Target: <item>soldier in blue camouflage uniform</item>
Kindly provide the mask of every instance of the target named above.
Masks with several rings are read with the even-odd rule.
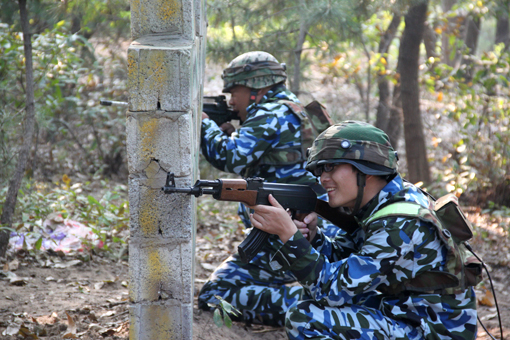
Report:
[[[248,177],[261,177],[270,182],[316,185],[320,189],[315,177],[305,169],[306,157],[303,151],[302,120],[289,106],[300,101],[285,87],[284,83],[287,77],[284,66],[268,53],[257,51],[243,54],[234,59],[224,71],[222,76],[224,83],[223,91],[232,94],[229,103],[238,115],[242,124],[238,130],[230,134],[225,132],[232,129],[228,124],[220,127],[203,112],[201,147],[203,155],[216,169]],[[198,301],[200,308],[208,310],[218,302],[215,295],[220,296],[242,312],[242,320],[282,326],[287,309],[301,297],[303,290],[300,286],[289,287],[285,284],[297,281],[292,273],[271,269],[268,264],[268,255],[272,251],[268,248],[263,250],[248,265],[242,262],[238,254],[233,255],[218,267],[200,291]],[[240,204],[238,212],[247,228],[251,228],[249,216],[244,205]],[[339,229],[335,226],[331,226],[325,233],[334,234]]]
[[[415,186],[404,181],[397,172],[396,155],[385,133],[367,123],[348,121],[330,127],[318,137],[310,151],[307,168],[319,177],[328,194],[330,207],[349,207],[361,226],[355,232],[330,239],[314,226],[314,222],[307,224],[291,220],[275,199],[271,197],[270,201],[273,206],[256,206],[251,217],[252,224],[256,227],[279,236],[280,248],[272,255],[270,264],[273,268],[292,271],[306,291],[305,297],[289,309],[286,318],[286,328],[289,339],[476,339],[476,301],[472,284],[464,276],[464,268],[459,265],[459,254],[450,236],[430,211],[430,202],[426,195]],[[308,229],[308,240],[298,230]],[[408,213],[409,207],[421,212]]]

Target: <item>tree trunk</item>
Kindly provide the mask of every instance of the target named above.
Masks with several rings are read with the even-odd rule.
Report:
[[[427,23],[426,25],[425,23],[424,34],[424,42],[427,58],[434,57],[432,58],[436,58],[438,57],[436,51],[437,40],[437,36],[433,28]]]
[[[467,19],[467,26],[465,38],[465,42],[466,46],[469,50],[469,55],[475,55],[477,51],[479,33],[480,33],[481,22],[480,17],[472,17]]]
[[[389,114],[389,119],[386,131],[394,150],[399,150],[399,144],[402,133],[403,116],[402,107],[401,93],[400,88],[401,88],[400,81],[394,86],[392,103],[391,108]]]
[[[503,9],[498,15],[497,20],[496,31],[495,42],[496,44],[503,43],[508,46],[510,33],[509,26],[509,15],[508,10],[504,11]]]
[[[365,54],[367,58],[367,86],[365,103],[365,116],[366,122],[370,122],[370,103],[371,81],[371,58],[370,53],[367,48],[366,45],[363,40],[363,37],[359,37],[362,44]],[[363,101],[363,96],[362,99]]]
[[[294,51],[294,71],[293,80],[291,86],[291,90],[294,94],[298,95],[300,90],[300,71],[301,73],[300,66],[301,58],[303,47],[308,31],[309,25],[302,21],[300,25],[299,35],[297,41],[296,48]]]
[[[20,16],[23,33],[25,58],[26,92],[26,113],[24,125],[23,143],[19,153],[17,164],[13,176],[9,182],[9,187],[4,205],[0,223],[6,227],[11,227],[17,199],[17,195],[21,185],[21,181],[23,177],[31,147],[34,131],[35,119],[34,96],[33,75],[32,54],[31,35],[29,32],[29,21],[26,6],[26,0],[19,0]],[[0,256],[5,256],[9,239],[10,231],[0,231]]]
[[[428,1],[424,1],[411,7],[405,17],[405,26],[399,52],[399,71],[401,79],[401,89],[402,105],[404,120],[404,135],[406,146],[406,151],[408,166],[408,177],[411,182],[415,182],[422,181],[427,184],[431,180],[424,135],[420,109],[420,100],[418,76],[419,76],[419,59],[420,45],[423,37]]]
[[[443,63],[453,67],[456,58],[451,56],[454,47],[450,46],[450,42],[449,41],[450,37],[453,33],[456,21],[456,17],[448,17],[446,23],[446,29],[443,30],[442,35],[442,59]],[[442,0],[442,8],[444,13],[449,12],[457,1],[458,0]]]
[[[472,55],[476,55],[479,35],[481,26],[480,23],[481,22],[480,17],[474,17],[468,19],[465,40],[465,44],[469,51],[469,56],[462,61],[462,65],[466,65],[465,70],[465,74],[466,82],[470,82],[473,77],[473,66],[472,61],[470,57]]]
[[[390,89],[389,82],[386,75],[379,75],[378,78],[379,100],[376,117],[376,126],[386,132],[390,113]],[[379,54],[386,59],[388,58],[387,54],[392,41],[394,38],[401,21],[401,16],[395,13],[392,20],[385,33],[381,37],[379,47]]]

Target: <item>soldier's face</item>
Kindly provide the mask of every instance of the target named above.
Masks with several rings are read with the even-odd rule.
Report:
[[[229,102],[229,104],[238,115],[242,123],[246,120],[247,112],[246,110],[250,103],[250,96],[251,92],[250,88],[241,85],[237,85],[230,90],[231,96]]]
[[[327,190],[330,207],[341,207],[354,208],[357,196],[358,189],[357,182],[357,171],[349,164],[342,163],[336,165],[332,171],[328,172],[323,172],[320,177],[322,186]]]

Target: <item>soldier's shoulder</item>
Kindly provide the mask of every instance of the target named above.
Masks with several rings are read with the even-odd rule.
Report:
[[[276,100],[274,101],[270,101],[258,104],[254,109],[254,115],[281,115],[290,112],[290,110],[284,101]]]

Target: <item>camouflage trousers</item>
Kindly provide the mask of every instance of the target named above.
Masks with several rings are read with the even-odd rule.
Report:
[[[380,310],[360,304],[335,307],[324,306],[313,300],[305,300],[298,303],[289,309],[286,319],[286,329],[289,339],[325,339],[346,340],[350,339],[379,340],[387,339],[396,340],[406,339],[413,340],[423,340],[424,338],[420,330],[401,321],[392,319],[383,315]]]
[[[242,317],[236,320],[275,326],[285,326],[285,315],[290,306],[302,299],[304,290],[297,282],[296,277],[289,271],[273,270],[269,264],[270,258],[281,246],[277,236],[272,235],[263,249],[250,263],[243,263],[237,253],[225,260],[211,275],[200,291],[198,299],[199,308],[205,310],[213,309],[207,304],[217,305],[218,301],[216,294],[242,312]],[[321,227],[324,234],[331,237],[342,231],[336,226],[329,224],[322,226],[322,222],[320,222]]]
[[[235,320],[274,326],[283,326],[285,321],[285,315],[289,307],[301,299],[304,290],[300,285],[294,286],[287,285],[297,280],[292,273],[272,270],[268,263],[269,257],[269,251],[259,253],[248,265],[242,262],[238,254],[231,256],[216,269],[202,288],[199,294],[198,301],[199,309],[210,310],[208,303],[215,305],[218,301],[215,295],[219,296],[242,312],[242,317]]]

